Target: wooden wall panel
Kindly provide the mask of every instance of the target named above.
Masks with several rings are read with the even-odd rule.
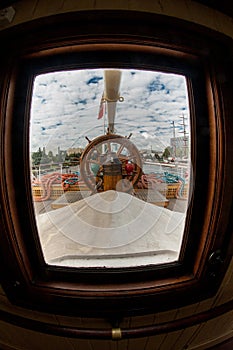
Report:
[[[180,0],[178,3],[171,0],[146,0],[142,1],[138,0],[119,0],[115,1],[101,0],[55,0],[51,1],[41,0],[22,0],[13,5],[16,10],[16,14],[13,22],[7,25],[7,27],[43,16],[46,16],[52,13],[63,13],[69,11],[73,11],[93,9],[101,10],[102,9],[121,9],[151,12],[175,17],[200,24],[210,28],[221,32],[233,37],[233,23],[231,18],[217,11],[214,11],[207,7],[190,0]]]
[[[16,326],[10,325],[6,323],[0,321],[0,344],[2,343],[18,350],[40,350],[45,349],[68,350],[73,350],[73,348],[65,338],[58,337],[45,334],[41,334],[37,332],[33,332]],[[87,347],[82,349],[89,350]]]
[[[61,11],[61,10],[63,6],[64,0],[49,1],[43,0],[37,1],[35,9],[32,16],[37,18],[42,16],[54,14]]]
[[[216,318],[207,322],[203,324],[198,333],[192,340],[191,344],[189,344],[193,347],[197,347],[203,344],[203,345],[207,346],[208,343],[210,347],[211,345],[212,339],[219,338],[225,334],[230,334],[228,333],[232,330],[233,324],[233,311],[231,311],[221,317]]]

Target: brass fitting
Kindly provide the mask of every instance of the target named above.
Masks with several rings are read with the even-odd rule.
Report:
[[[120,328],[112,328],[112,340],[118,340],[122,339],[122,333]]]

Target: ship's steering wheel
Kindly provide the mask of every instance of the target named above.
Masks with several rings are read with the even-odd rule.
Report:
[[[122,177],[123,181],[130,182],[131,188],[135,185],[140,178],[142,171],[142,164],[140,154],[137,148],[129,139],[129,137],[124,137],[119,135],[113,134],[107,134],[98,137],[89,142],[84,151],[80,159],[80,170],[81,178],[92,191],[96,191],[98,183],[98,178],[101,183],[101,178],[103,178],[103,165],[112,154],[121,162],[122,166]]]

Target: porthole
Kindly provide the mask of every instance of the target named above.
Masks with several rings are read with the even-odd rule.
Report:
[[[48,73],[35,76],[31,112],[30,143],[32,191],[38,231],[45,261],[52,265],[76,267],[107,267],[111,268],[161,264],[178,261],[181,248],[188,201],[190,184],[189,109],[186,79],[182,75],[152,71],[125,69],[89,69]]]
[[[87,14],[93,18],[88,34],[85,25],[86,12],[58,17],[50,24],[46,22],[36,40],[23,40],[25,30],[36,31],[41,25],[35,22],[21,28],[17,33],[18,39],[7,48],[1,69],[3,77],[1,104],[1,198],[3,235],[1,235],[2,283],[7,294],[14,303],[47,311],[78,314],[143,313],[166,309],[175,303],[177,307],[189,302],[202,299],[216,292],[231,255],[231,236],[227,225],[231,212],[232,188],[229,175],[233,165],[225,161],[229,149],[232,124],[230,117],[230,60],[224,65],[224,59],[229,52],[228,44],[204,34],[202,40],[195,41],[195,32],[185,23],[165,25],[168,19],[146,14],[120,12],[123,24],[119,33],[112,24],[117,20],[117,13]],[[7,51],[12,53],[11,60],[7,60]],[[138,19],[146,25],[138,28]],[[69,26],[60,25],[69,19]],[[3,266],[9,266],[7,274]],[[175,232],[178,237],[174,246]]]

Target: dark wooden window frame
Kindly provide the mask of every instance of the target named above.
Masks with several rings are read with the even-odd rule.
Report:
[[[198,26],[192,26],[185,22],[145,13],[119,11],[87,12],[82,12],[51,17],[25,24],[0,33],[0,40],[4,42],[1,59],[0,133],[1,137],[0,174],[1,207],[0,222],[0,273],[2,286],[10,300],[15,304],[54,313],[93,316],[114,314],[120,316],[153,312],[181,306],[212,296],[217,290],[223,278],[232,254],[232,204],[233,184],[231,178],[233,171],[232,152],[233,116],[232,97],[232,55],[230,39]],[[192,143],[191,152],[193,175],[182,250],[178,262],[163,265],[120,269],[78,269],[49,266],[45,264],[39,242],[33,207],[30,182],[29,147],[29,130],[30,108],[33,80],[37,74],[65,69],[99,68],[103,67],[149,69],[184,74],[187,78],[192,129],[191,136]]]

